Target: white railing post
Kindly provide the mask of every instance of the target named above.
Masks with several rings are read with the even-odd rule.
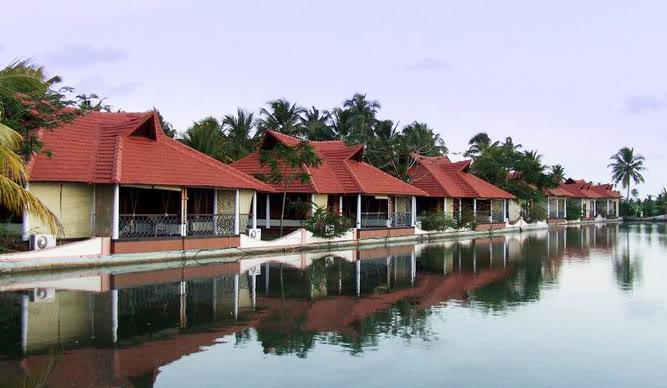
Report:
[[[240,234],[240,206],[239,201],[240,197],[240,193],[239,189],[236,189],[235,193],[234,210],[234,234],[236,235]]]
[[[112,215],[112,240],[119,240],[119,221],[120,213],[119,215],[120,206],[119,201],[120,203],[120,196],[119,185],[115,183],[113,192]]]

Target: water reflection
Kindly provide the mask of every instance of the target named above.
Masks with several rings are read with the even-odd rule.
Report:
[[[162,366],[216,344],[222,337],[232,335],[237,346],[258,343],[265,354],[307,356],[317,344],[331,344],[353,355],[377,348],[384,337],[407,341],[433,341],[440,335],[432,326],[433,313],[449,304],[490,314],[507,314],[522,305],[539,301],[543,292],[557,286],[563,261],[588,261],[594,252],[611,257],[620,289],[630,289],[640,281],[640,254],[632,249],[635,234],[655,233],[640,226],[590,226],[432,244],[410,245],[321,253],[307,253],[247,259],[238,262],[168,268],[146,271],[85,272],[72,276],[53,274],[37,278],[19,277],[0,280],[0,323],[3,333],[0,339],[0,373],[11,378],[33,378],[48,372],[48,385],[57,386],[75,382],[80,386],[117,385],[152,385]],[[54,349],[66,352],[57,356],[48,353]]]

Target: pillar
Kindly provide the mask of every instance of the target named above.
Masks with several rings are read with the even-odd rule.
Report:
[[[219,234],[219,230],[218,225],[219,224],[218,215],[219,211],[218,206],[218,190],[214,188],[213,193],[213,232],[215,235]]]
[[[460,222],[462,218],[462,200],[460,197],[458,200],[459,207],[459,211],[458,218]]]
[[[234,213],[234,234],[236,235],[240,234],[240,206],[239,202],[240,198],[240,192],[238,188],[235,192]]]
[[[257,193],[255,190],[253,193],[252,213],[253,213],[252,223],[252,227],[253,229],[257,229]]]
[[[444,214],[447,215],[448,211],[447,202],[447,197],[444,197],[443,206],[444,206],[443,209]]]
[[[360,229],[362,225],[361,214],[361,210],[362,198],[361,194],[358,194],[357,196],[357,200],[356,219],[356,228]]]
[[[21,233],[23,242],[24,241],[28,241],[30,238],[30,219],[29,212],[24,208],[24,209],[22,213],[22,230],[21,228],[22,233]]]
[[[339,198],[338,211],[339,216],[342,216],[343,214],[343,196],[341,195],[339,195],[338,200]]]
[[[551,211],[550,213],[551,208],[550,203],[550,198],[552,198],[548,196],[547,199],[547,218],[551,218]]]
[[[187,188],[182,186],[181,191],[181,216],[180,214],[181,222],[181,236],[187,236],[187,201],[188,197]]]
[[[120,195],[119,191],[120,186],[117,184],[115,184],[114,187],[112,209],[112,240],[118,240],[119,236],[119,221],[120,213],[119,215],[120,205]]]
[[[416,196],[412,196],[411,199],[411,226],[414,227],[416,226]]]
[[[556,218],[560,218],[560,214],[559,212],[560,208],[560,204],[559,203],[560,200],[557,196],[556,201]]]
[[[507,210],[508,201],[509,200],[505,199],[503,201],[503,218],[504,222],[506,222],[508,221],[508,217]]]
[[[393,227],[392,226],[392,197],[390,196],[388,196],[387,203],[387,217],[386,224],[387,228]]]
[[[311,208],[310,215],[311,217],[315,215],[316,209],[315,194],[313,193],[311,193],[311,200],[310,198],[311,204]]]
[[[563,200],[564,204],[563,202],[564,210],[563,208],[564,212],[564,218],[567,218],[567,198],[564,198]]]
[[[475,198],[473,198],[473,211],[474,219],[476,222],[477,218],[477,199]]]
[[[271,222],[270,213],[270,194],[268,193],[266,193],[266,197],[265,202],[266,200],[265,213],[265,227],[268,229],[270,229],[270,220]]]

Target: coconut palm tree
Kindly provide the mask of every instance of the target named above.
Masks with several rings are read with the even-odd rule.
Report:
[[[326,111],[321,112],[314,106],[305,112],[303,118],[303,125],[306,136],[309,140],[334,140],[337,138],[337,134],[333,127],[329,124],[331,120],[331,114]]]
[[[551,166],[551,174],[550,174],[554,184],[557,185],[564,181],[565,177],[565,171],[562,165],[556,164],[558,165],[555,165]]]
[[[225,157],[231,161],[235,161],[244,157],[253,151],[254,145],[253,136],[252,132],[255,126],[254,118],[254,114],[246,111],[238,107],[236,115],[225,115],[222,121],[222,127],[223,131],[226,136],[226,140],[224,146],[224,151]]]
[[[21,148],[22,136],[4,123],[5,103],[14,104],[20,103],[17,95],[18,91],[34,90],[38,91],[49,87],[45,85],[43,69],[35,66],[25,60],[11,64],[0,71],[0,205],[16,215],[25,212],[40,219],[52,233],[58,234],[62,232],[62,228],[56,216],[35,196],[27,190],[28,174],[24,161],[19,155]]]
[[[302,107],[291,103],[286,99],[283,98],[267,102],[268,108],[262,108],[260,111],[261,118],[257,121],[258,130],[256,135],[261,136],[268,129],[275,130],[293,136],[303,136],[302,115],[307,111]]]
[[[191,127],[187,129],[183,137],[182,142],[195,149],[224,162],[225,158],[223,151],[224,137],[221,125],[217,119],[213,117],[207,117],[194,123]]]
[[[475,158],[478,156],[491,146],[491,140],[489,136],[485,132],[480,132],[472,137],[469,141],[469,148],[464,154],[465,157]]]
[[[646,170],[644,163],[645,158],[641,155],[634,152],[634,148],[623,147],[609,159],[613,161],[608,166],[611,170],[611,174],[614,185],[620,183],[627,191],[626,197],[629,201],[630,196],[631,182],[638,184],[644,182],[644,178],[641,173],[641,172]]]
[[[366,144],[373,136],[374,128],[377,123],[377,113],[382,106],[377,100],[368,100],[365,94],[357,93],[350,99],[344,101],[342,110],[338,112],[337,116],[339,120],[338,124],[339,128],[339,132],[349,143]]]

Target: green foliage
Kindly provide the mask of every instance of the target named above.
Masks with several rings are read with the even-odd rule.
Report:
[[[226,161],[233,161],[241,159],[253,151],[256,143],[253,139],[253,130],[255,125],[254,118],[254,114],[246,111],[238,107],[236,115],[228,115],[224,116],[222,123],[223,132],[225,136],[223,150]]]
[[[539,200],[535,201],[525,202],[523,206],[524,217],[527,222],[532,223],[547,220],[547,215],[546,202],[543,197]]]
[[[224,141],[224,137],[221,125],[217,119],[209,116],[194,123],[191,127],[187,129],[183,137],[182,141],[189,146],[201,152],[220,160],[224,160],[225,156],[223,151]]]
[[[523,151],[521,144],[515,144],[512,138],[508,137],[502,142],[497,141],[493,142],[483,132],[470,139],[471,148],[465,154],[473,157],[471,168],[471,173],[515,195],[520,200],[527,202],[533,202],[541,200],[542,194],[545,188],[554,188],[557,184],[557,178],[562,172],[562,168],[550,168],[551,172],[547,173],[547,168],[542,161],[542,156],[537,151],[531,150]]]
[[[313,235],[317,237],[330,239],[342,236],[352,227],[352,221],[335,213],[329,212],[324,207],[317,206],[314,215],[307,219],[304,225],[305,229],[313,233]]]
[[[644,179],[641,172],[647,169],[644,166],[644,156],[634,153],[634,148],[623,147],[615,154],[610,158],[612,162],[607,166],[612,169],[611,174],[613,183],[616,184],[621,183],[622,187],[627,189],[626,199],[630,200],[630,191],[631,181],[636,184],[643,183]]]
[[[581,219],[583,215],[582,213],[581,204],[572,200],[568,200],[566,206],[567,217],[565,218],[568,220],[577,220]]]
[[[420,216],[421,224],[421,229],[429,231],[443,231],[457,227],[457,222],[451,217],[447,215],[440,211],[433,211]]]
[[[267,102],[267,108],[260,109],[260,118],[258,121],[258,135],[262,135],[267,129],[275,130],[288,135],[299,137],[304,136],[304,129],[302,124],[303,120],[302,115],[307,111],[302,107],[291,103],[287,100],[283,98]]]
[[[477,223],[473,210],[469,208],[464,208],[461,213],[460,218],[456,220],[456,227],[460,229],[465,228],[474,229]]]

